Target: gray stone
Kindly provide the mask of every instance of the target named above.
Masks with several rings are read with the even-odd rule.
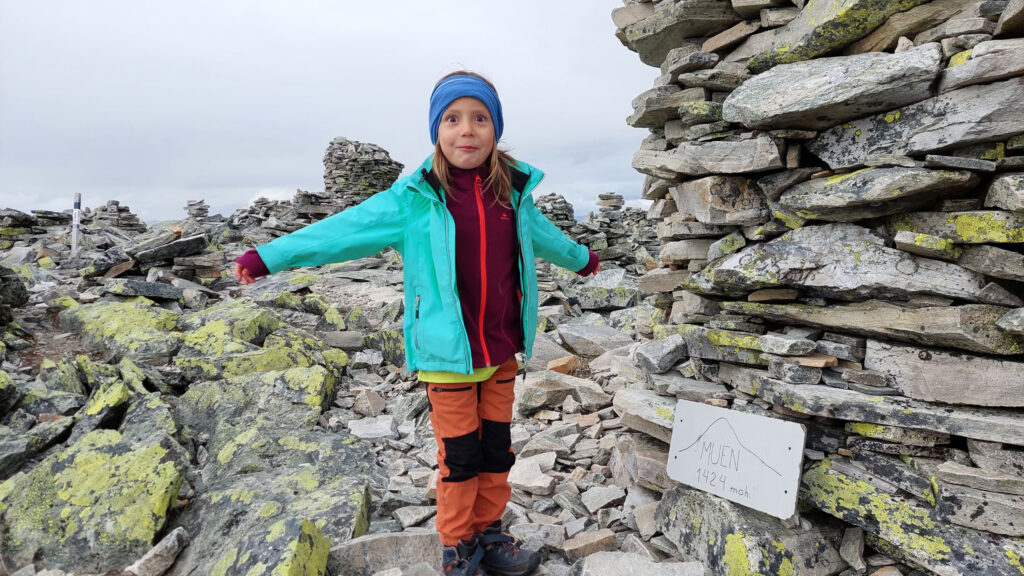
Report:
[[[679,46],[688,38],[697,38],[726,29],[741,20],[729,6],[721,2],[709,0],[670,0],[656,4],[655,14],[623,29],[625,45],[639,54],[641,61],[651,66],[659,67],[670,50]]]
[[[996,325],[1000,328],[1011,334],[1020,336],[1024,336],[1024,308],[1018,308],[1008,312],[997,320]]]
[[[508,481],[513,488],[542,496],[547,496],[553,493],[556,482],[554,478],[542,472],[537,461],[530,459],[520,459],[514,464],[509,474]]]
[[[632,492],[639,487],[657,492],[660,492],[672,486],[675,482],[669,478],[667,473],[668,445],[645,434],[623,434],[618,437],[610,458],[609,467],[615,484]]]
[[[692,214],[700,223],[716,225],[754,225],[766,222],[768,218],[768,210],[763,194],[753,180],[741,177],[729,176],[712,176],[686,182],[669,190],[676,203],[678,211],[684,214]]]
[[[983,84],[1024,74],[1024,39],[1015,39],[1011,40],[995,40],[980,43],[972,49],[971,55],[965,63],[948,68],[942,74],[942,79],[939,83],[939,93],[945,92],[973,84]]]
[[[163,240],[173,237],[173,241],[155,246],[146,246],[141,250],[136,251],[140,246],[129,248],[125,251],[138,263],[147,263],[173,259],[179,257],[201,253],[209,244],[209,238],[204,234],[179,239],[173,234]]]
[[[863,557],[864,549],[864,536],[862,528],[854,528],[845,529],[840,550],[841,557],[855,570],[862,572],[866,571],[867,567]]]
[[[373,534],[338,543],[331,547],[328,560],[328,569],[335,574],[350,574],[354,576],[371,576],[377,572],[394,568],[405,570],[420,563],[426,563],[436,567],[441,565],[442,548],[438,534],[435,530],[413,529],[401,532]]]
[[[769,333],[759,337],[759,343],[762,350],[767,353],[790,356],[798,356],[808,354],[816,349],[816,344],[814,341],[791,335],[776,333]]]
[[[906,252],[921,256],[953,262],[957,262],[962,254],[962,249],[948,240],[925,234],[920,234],[909,231],[903,230],[897,232],[893,239],[895,247]]]
[[[654,437],[667,443],[671,441],[672,427],[676,400],[659,396],[652,391],[632,389],[621,389],[614,395],[613,404],[616,413],[622,418],[622,425]]]
[[[623,28],[641,21],[644,19],[654,15],[654,4],[650,3],[639,3],[625,6],[613,9],[611,14],[612,20],[617,28]]]
[[[396,423],[392,415],[383,415],[383,416],[364,418],[356,420],[350,420],[347,424],[352,435],[365,440],[382,442],[385,439],[398,437]]]
[[[679,117],[678,109],[682,105],[693,100],[694,96],[690,90],[680,90],[677,86],[658,86],[643,93],[634,100],[634,112],[627,120],[628,125],[638,128],[660,128],[668,121]]]
[[[951,404],[1000,407],[1024,407],[1024,398],[1018,392],[1016,384],[1024,370],[1024,363],[986,358],[931,349],[902,346],[869,340],[864,363],[866,368],[879,371],[888,375],[903,395],[913,399]]]
[[[554,550],[561,549],[566,537],[565,527],[559,525],[528,523],[512,525],[507,531],[513,536],[523,542],[523,548],[539,551],[543,549]]]
[[[1024,100],[1024,76],[981,86],[969,86],[891,111],[836,126],[807,143],[808,150],[834,169],[860,165],[873,154],[924,154],[949,148],[1005,138],[1024,131],[1024,116],[1004,103]]]
[[[1024,496],[1024,477],[1016,475],[967,466],[954,462],[948,461],[938,465],[937,474],[939,480],[950,483],[985,491]]]
[[[958,169],[982,172],[994,172],[997,166],[996,162],[974,158],[968,158],[956,156],[948,156],[942,155],[930,154],[925,157],[925,166],[931,168]]]
[[[841,223],[807,227],[793,230],[770,242],[755,245],[711,263],[683,285],[685,289],[705,294],[732,296],[743,296],[759,288],[798,286],[812,295],[845,299],[881,296],[906,297],[914,293],[936,294],[968,300],[977,300],[985,284],[984,277],[954,264],[916,257],[899,250],[886,247],[883,240],[870,230],[853,225]]]
[[[725,226],[711,225],[700,222],[679,220],[678,213],[658,223],[657,233],[660,240],[676,240],[713,237],[717,238],[729,232],[731,228]],[[641,283],[644,278],[660,271],[662,269],[657,269],[641,277]],[[694,216],[688,214],[687,217],[693,218]]]
[[[671,292],[677,289],[680,283],[684,281],[690,276],[690,272],[683,270],[673,270],[666,268],[657,268],[645,274],[637,281],[637,289],[643,294],[654,294],[658,293]]]
[[[400,523],[403,529],[418,525],[435,515],[436,511],[436,507],[430,506],[407,506],[396,509],[392,512],[392,516]]]
[[[1024,529],[1020,520],[1024,515],[1024,496],[985,491],[953,484],[940,483],[935,514],[938,519],[954,524],[986,532],[1011,536],[1024,536]]]
[[[846,57],[825,58],[778,66],[749,80],[730,94],[723,106],[723,117],[726,121],[740,123],[749,128],[779,128],[824,129],[849,120],[915,103],[931,96],[930,86],[939,74],[942,55],[938,43],[924,45],[899,54],[875,53]]]
[[[979,181],[978,177],[967,171],[936,170],[917,168],[892,167],[888,168],[867,168],[852,173],[817,179],[795,185],[780,196],[779,205],[791,211],[797,216],[806,220],[821,220],[846,222],[889,215],[930,205],[938,198],[960,194],[975,187]]]
[[[602,529],[592,532],[584,532],[565,541],[563,545],[563,551],[565,556],[569,561],[574,562],[580,559],[599,552],[613,551],[617,549],[615,533],[608,529]]]
[[[761,378],[754,392],[762,399],[802,413],[840,419],[923,429],[994,442],[1004,442],[1024,445],[1024,419],[1019,410],[972,408],[952,408],[895,396],[867,396],[857,392],[818,385],[796,385],[769,378]]]
[[[996,472],[1009,474],[1018,477],[1024,478],[1024,451],[1017,450],[1012,446],[1005,446],[999,442],[990,442],[968,439],[967,444],[971,461],[980,468]]]
[[[915,212],[894,216],[889,219],[888,228],[893,231],[907,230],[917,233],[922,233],[949,239],[959,244],[1008,243],[1024,242],[1024,213],[993,210],[987,211],[943,212]]]
[[[588,411],[596,411],[610,404],[611,397],[604,393],[598,384],[590,380],[552,371],[545,370],[536,372],[529,372],[522,384],[517,382],[517,410],[524,415],[529,415],[542,408],[555,408],[561,405],[566,398],[571,396]]]
[[[792,384],[807,385],[817,384],[821,381],[822,375],[822,369],[813,367],[799,365],[799,364],[787,362],[783,358],[772,357],[769,363],[769,372],[774,376],[784,381]]]
[[[702,176],[716,173],[735,174],[765,171],[781,168],[784,166],[777,144],[767,135],[763,134],[748,139],[716,140],[705,142],[683,142],[674,150],[661,152],[641,149],[634,154],[632,166],[642,173],[664,178],[676,178],[681,175]]]
[[[986,18],[953,18],[935,27],[917,34],[913,40],[915,44],[930,42],[966,35],[982,34],[991,35],[994,31],[996,24]]]
[[[678,486],[665,493],[656,513],[657,526],[677,548],[682,557],[701,562],[709,574],[729,574],[738,557],[752,573],[771,574],[779,573],[778,565],[799,566],[799,574],[826,576],[835,574],[846,565],[838,551],[842,535],[840,530],[831,526],[810,526],[807,530],[786,527],[781,520],[700,491]],[[716,542],[722,545],[709,546],[707,542]]]
[[[761,365],[767,365],[768,361],[761,357],[760,345],[756,334],[684,324],[676,326],[656,327],[656,336],[664,329],[665,335],[676,333],[682,336],[687,345],[687,354],[692,357],[710,360],[719,360]]]
[[[704,576],[704,569],[700,562],[658,562],[639,554],[622,552],[598,552],[577,561],[569,572],[569,576],[617,576],[625,574],[642,574],[646,576]]]
[[[709,248],[707,258],[709,261],[717,259],[725,255],[733,253],[741,249],[746,246],[746,239],[740,231],[735,231],[713,243]]]
[[[607,326],[589,326],[573,324],[561,324],[556,329],[565,345],[578,355],[589,357],[599,356],[607,351],[633,342],[632,337],[625,333]]]
[[[994,34],[998,36],[1024,30],[1024,0],[1010,0],[1007,4],[1000,16]]]
[[[752,76],[743,66],[729,63],[721,63],[713,69],[700,70],[679,75],[677,82],[685,86],[693,88],[699,87],[717,91],[733,91]],[[719,113],[718,120],[722,119]]]
[[[176,300],[183,298],[183,290],[167,284],[126,279],[110,279],[105,282],[105,292],[116,295],[129,297],[136,296],[142,296],[153,299]]]
[[[984,207],[994,207],[1014,211],[1024,211],[1024,173],[1010,173],[998,175],[993,179],[984,203]]]
[[[1002,306],[1019,307],[1024,307],[1024,300],[1009,291],[998,283],[992,282],[984,287],[979,295],[979,301],[984,303]]]
[[[710,68],[717,64],[720,59],[718,55],[714,53],[700,51],[699,49],[690,52],[674,54],[676,51],[675,49],[669,52],[663,65],[663,68],[671,81],[676,83],[679,75],[696,70]],[[699,43],[695,46],[699,47]]]
[[[611,506],[618,506],[622,504],[626,497],[626,493],[620,486],[594,486],[581,495],[581,499],[584,505],[591,514],[596,514],[598,510]]]
[[[641,368],[650,373],[660,374],[667,371],[686,355],[686,346],[681,336],[675,335],[665,339],[646,342],[637,347],[634,353]]]
[[[816,168],[797,168],[763,176],[757,180],[757,184],[765,195],[767,199],[774,202],[779,199],[784,192],[793,186],[809,180],[814,173],[820,171]]]

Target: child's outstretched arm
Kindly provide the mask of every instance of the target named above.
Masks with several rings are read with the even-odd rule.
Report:
[[[245,285],[261,276],[296,266],[317,266],[329,263],[342,262],[374,254],[390,246],[402,251],[405,232],[407,211],[396,185],[391,188],[374,195],[356,206],[272,241],[253,250],[248,251],[236,260],[234,271],[237,280]]]
[[[563,268],[573,271],[582,276],[596,274],[600,269],[599,256],[584,246],[573,241],[561,230],[556,226],[535,206],[532,201],[524,202],[523,209],[531,231],[534,254]]]

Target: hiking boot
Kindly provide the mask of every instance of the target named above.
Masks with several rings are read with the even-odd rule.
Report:
[[[442,576],[489,576],[480,566],[484,553],[483,549],[478,544],[478,540],[475,535],[471,541],[459,541],[457,546],[444,546],[442,557]]]
[[[485,528],[484,534],[479,535],[479,543],[484,552],[481,564],[492,576],[527,576],[536,570],[540,563],[541,558],[538,552],[521,548],[519,540],[501,532],[500,520]]]

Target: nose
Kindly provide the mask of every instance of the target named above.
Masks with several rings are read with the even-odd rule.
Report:
[[[460,123],[460,135],[464,135],[467,136],[473,134],[474,130],[473,122],[468,121]]]

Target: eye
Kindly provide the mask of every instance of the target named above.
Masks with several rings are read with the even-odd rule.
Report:
[[[453,123],[457,122],[457,116],[454,114],[450,114],[444,117],[444,122],[449,123]]]
[[[474,118],[475,121],[479,123],[488,123],[489,119],[487,115],[481,114],[477,114]]]

